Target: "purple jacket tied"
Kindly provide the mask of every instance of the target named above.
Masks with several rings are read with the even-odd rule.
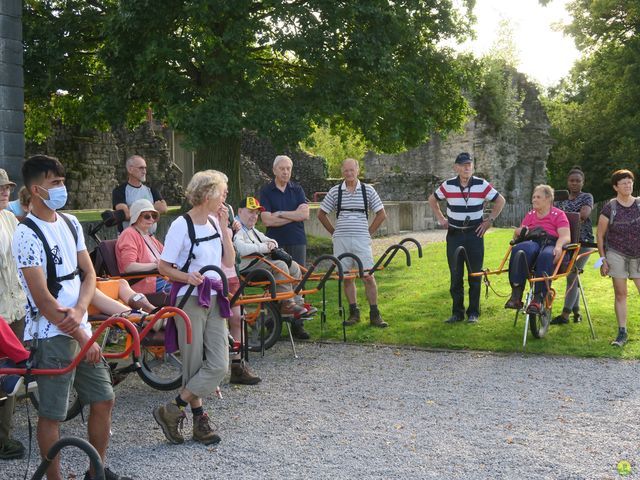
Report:
[[[221,281],[205,277],[203,283],[197,286],[198,292],[198,304],[204,308],[210,308],[211,304],[211,294],[212,290],[216,292],[216,299],[219,307],[220,313],[223,318],[227,318],[231,317],[231,312],[229,300],[223,294],[223,285]],[[165,329],[165,349],[167,353],[173,353],[179,350],[177,329],[175,323],[174,316],[168,319]],[[175,305],[178,293],[181,288],[188,284],[173,281],[169,299],[170,305]]]

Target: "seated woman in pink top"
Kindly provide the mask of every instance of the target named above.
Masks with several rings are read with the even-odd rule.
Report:
[[[514,238],[518,238],[525,227],[529,233],[535,229],[542,229],[546,234],[539,238],[522,241],[513,247],[510,258],[509,271],[509,278],[512,288],[511,298],[505,303],[505,308],[519,309],[523,307],[522,298],[525,284],[529,273],[520,262],[514,260],[521,255],[515,255],[522,250],[526,256],[528,267],[533,269],[536,277],[549,276],[554,272],[555,266],[561,257],[563,246],[570,242],[570,233],[569,222],[564,212],[553,206],[554,191],[549,185],[538,185],[534,190],[532,197],[532,203],[533,209],[526,214],[519,228],[515,230]],[[542,303],[547,291],[547,285],[543,282],[536,282],[534,288],[534,298],[527,309],[527,313],[540,314],[542,310]]]
[[[116,244],[116,255],[119,272],[132,274],[140,272],[148,272],[158,269],[158,261],[163,250],[163,245],[150,233],[150,229],[157,221],[160,215],[148,199],[139,199],[132,204],[130,210],[130,225],[120,235]],[[133,283],[132,288],[137,292],[148,294],[165,291],[168,283],[161,277],[148,277]]]

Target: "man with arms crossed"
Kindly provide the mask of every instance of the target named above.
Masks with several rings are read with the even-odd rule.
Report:
[[[345,159],[342,165],[343,182],[331,188],[327,195],[321,203],[318,218],[325,228],[333,236],[333,252],[336,257],[346,252],[356,254],[362,262],[365,271],[374,266],[371,237],[378,229],[387,216],[384,207],[376,191],[371,185],[363,184],[358,180],[359,164],[356,159]],[[384,328],[388,325],[382,318],[378,309],[377,300],[377,286],[373,273],[364,275],[365,292],[370,308],[370,326]],[[349,302],[350,314],[345,324],[350,325],[360,322],[360,311],[357,305],[355,279],[344,279],[344,286],[345,294]],[[345,269],[351,269],[355,265],[352,259],[347,258],[342,261]],[[332,225],[327,214],[336,210],[336,226]],[[368,209],[376,213],[372,223],[368,224]]]
[[[263,187],[260,193],[259,200],[264,210],[261,214],[262,221],[267,228],[266,235],[278,242],[279,246],[289,253],[298,264],[304,266],[306,262],[306,237],[303,222],[309,218],[309,207],[302,187],[298,184],[290,181],[292,172],[293,161],[286,155],[277,155],[273,163],[274,181]]]
[[[12,248],[22,286],[27,298],[27,310],[25,330],[25,339],[36,346],[35,363],[36,368],[57,369],[70,364],[81,347],[85,346],[91,335],[91,327],[87,320],[87,308],[94,294],[96,279],[94,270],[84,242],[82,228],[75,217],[55,212],[66,204],[67,197],[64,167],[56,158],[38,155],[28,159],[22,166],[23,181],[32,196],[32,211],[18,227],[14,235]],[[51,447],[60,437],[59,424],[66,416],[69,392],[73,384],[82,403],[91,405],[88,426],[88,439],[105,461],[109,439],[114,396],[108,364],[102,356],[100,347],[94,342],[75,371],[64,375],[41,376],[37,378],[40,401],[37,435],[41,455],[45,456]],[[58,455],[47,470],[47,480],[62,480]],[[105,468],[106,478],[112,480],[128,480]],[[55,265],[55,280],[49,277],[50,261]],[[91,470],[84,475],[85,480],[91,480],[95,472]]]

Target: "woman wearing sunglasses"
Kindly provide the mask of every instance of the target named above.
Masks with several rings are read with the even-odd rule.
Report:
[[[116,244],[116,257],[120,272],[131,274],[158,270],[158,261],[163,250],[163,244],[150,233],[151,228],[158,220],[159,214],[150,201],[146,199],[139,199],[132,204],[130,210],[130,225],[120,235]],[[165,291],[168,283],[161,277],[147,277],[134,283],[132,287],[135,291],[144,294],[152,294]]]

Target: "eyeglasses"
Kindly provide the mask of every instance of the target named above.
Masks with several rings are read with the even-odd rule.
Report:
[[[463,227],[468,227],[468,226],[470,222],[470,216],[466,216],[463,223]]]
[[[0,187],[0,192],[4,193],[9,192],[10,194],[13,190],[15,188],[11,185],[3,185],[1,186]]]
[[[153,219],[154,221],[158,219],[158,215],[154,213],[146,213],[142,215],[141,215],[144,220],[149,220]]]

